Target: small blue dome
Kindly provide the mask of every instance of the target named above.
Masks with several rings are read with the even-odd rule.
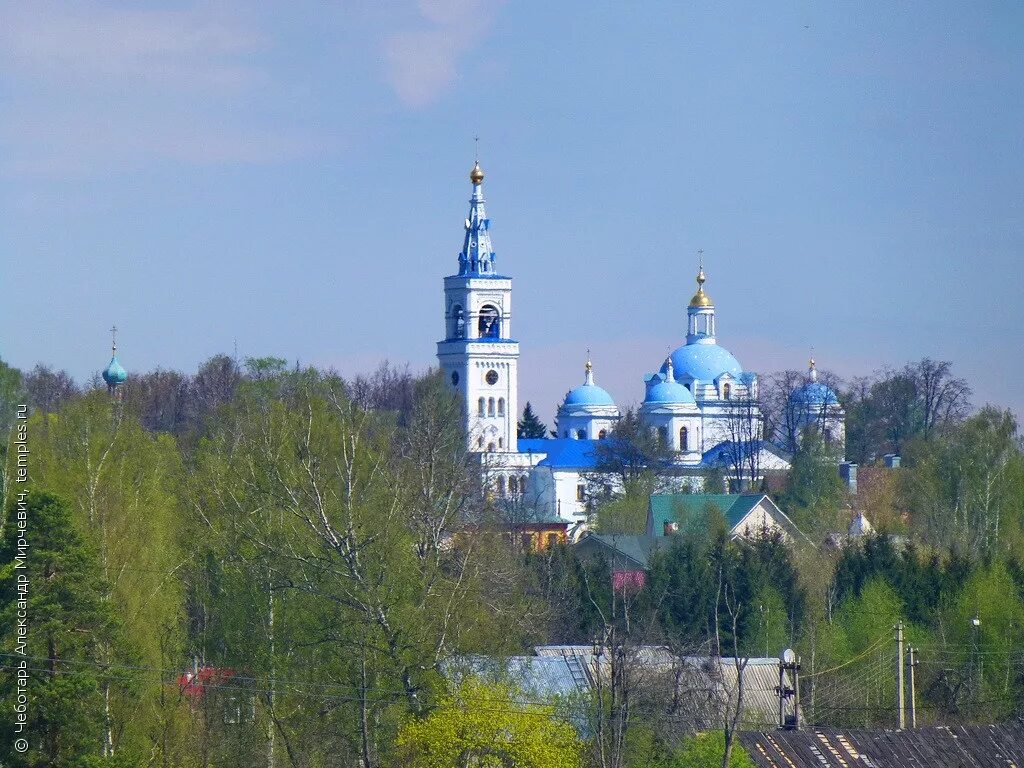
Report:
[[[691,392],[684,386],[674,381],[663,380],[656,384],[648,388],[644,403],[650,403],[695,404],[695,400]]]
[[[695,343],[680,347],[671,354],[676,379],[687,377],[705,382],[714,381],[725,372],[739,379],[743,371],[739,362],[725,349],[717,344]],[[662,365],[662,373],[667,369]]]
[[[809,405],[839,405],[838,397],[832,389],[823,383],[816,381],[810,381],[792,392],[789,400],[793,403]]]
[[[584,384],[568,392],[565,398],[563,405],[609,406],[614,406],[614,401],[608,392],[602,388],[594,384]]]
[[[104,380],[109,386],[113,386],[121,384],[127,379],[127,372],[119,363],[115,354],[106,369],[101,373]]]

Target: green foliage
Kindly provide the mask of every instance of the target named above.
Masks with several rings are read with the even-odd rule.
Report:
[[[547,437],[548,431],[547,425],[540,421],[534,411],[530,402],[527,402],[523,411],[522,417],[517,424],[517,434],[519,438],[530,439],[542,439]]]
[[[18,734],[29,741],[30,751],[22,758],[13,752],[14,739],[16,675],[7,663],[0,673],[0,760],[13,765],[66,767],[83,765],[87,756],[100,756],[106,723],[100,685],[108,648],[116,640],[117,624],[104,597],[106,589],[93,551],[76,531],[66,504],[55,495],[35,490],[9,504],[0,545],[0,632],[4,649],[16,650],[18,617],[26,617],[24,658],[28,679],[27,732]],[[18,585],[21,578],[27,578],[28,592],[21,605]],[[20,561],[19,537],[28,542],[29,557]]]
[[[780,497],[780,505],[796,525],[816,539],[837,528],[840,518],[840,509],[845,496],[845,488],[837,469],[837,456],[834,449],[811,431],[805,435],[797,452],[794,456],[786,490]]]
[[[725,734],[721,731],[710,731],[687,738],[669,761],[664,764],[665,768],[710,768],[723,766],[726,746]],[[754,762],[738,742],[733,744],[727,768],[754,768]]]
[[[397,748],[401,764],[413,768],[452,768],[516,766],[520,768],[582,768],[582,746],[571,725],[557,719],[552,706],[521,703],[523,696],[510,685],[499,683],[489,684],[470,678],[441,698],[436,708],[425,717],[407,717],[398,734]]]

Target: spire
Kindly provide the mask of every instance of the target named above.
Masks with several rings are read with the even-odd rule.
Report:
[[[809,362],[808,376],[812,382],[817,382],[817,376],[816,363],[812,355]]]
[[[591,360],[590,351],[588,348],[587,355],[587,360],[585,366],[585,380],[584,384],[590,386],[594,385],[593,367]]]
[[[116,336],[117,330],[116,325],[111,328],[112,338],[112,357],[107,367],[102,373],[102,377],[107,384],[108,388],[108,393],[113,396],[117,394],[117,387],[122,384],[127,378],[127,373],[118,361],[116,353],[117,351]]]
[[[689,306],[694,308],[699,307],[712,307],[713,303],[710,297],[704,291],[703,287],[706,280],[706,276],[703,267],[703,250],[699,250],[699,269],[696,277],[697,287],[697,291],[691,299]]]
[[[482,187],[484,173],[477,158],[469,175],[473,188],[470,204],[469,216],[465,221],[465,235],[463,249],[459,256],[459,275],[490,275],[494,273],[495,254],[492,249],[489,232],[490,222],[486,215]]]
[[[665,381],[671,383],[676,383],[674,375],[674,368],[671,355],[666,358],[665,365],[666,369],[665,376]]]

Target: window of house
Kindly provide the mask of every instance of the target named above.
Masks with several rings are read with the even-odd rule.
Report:
[[[457,304],[453,309],[452,315],[453,319],[452,338],[465,338],[465,320],[463,308]]]
[[[503,449],[504,445],[503,437],[499,437],[498,440],[498,447]]]
[[[483,438],[481,437],[479,437],[477,442],[479,448],[483,448]]]
[[[478,415],[482,418],[485,414],[485,400],[482,396],[478,401]]]
[[[585,430],[581,429],[576,432],[577,439],[582,440],[586,439],[586,434]]]
[[[497,412],[498,416],[505,416],[505,398],[499,398],[497,405]]]
[[[524,475],[520,477],[519,486],[519,490],[521,494],[525,494],[527,489],[527,477],[528,476]]]
[[[564,433],[564,438],[568,438],[570,437],[570,433],[569,430],[565,430]]]
[[[495,451],[495,445],[493,442],[488,444],[488,446],[487,451],[491,452]]]
[[[598,438],[600,440],[604,440],[607,436],[607,431],[603,429],[599,431]]]
[[[547,548],[553,548],[559,544],[559,537],[557,533],[549,533],[547,536]]]
[[[731,384],[727,382],[723,384],[723,399],[731,399]]]
[[[668,432],[667,427],[658,427],[658,434],[660,441],[664,444],[668,444]]]
[[[493,417],[495,414],[495,402],[494,398],[489,398],[487,404],[487,415]]]
[[[577,487],[577,491],[576,495],[577,501],[582,502],[586,500],[586,492],[585,485],[579,484]]]
[[[456,370],[451,373],[451,382],[453,386],[457,386],[460,379],[459,374]]]
[[[684,426],[680,428],[679,437],[679,447],[680,451],[689,451],[688,428]]]
[[[504,497],[506,494],[506,481],[504,476],[499,476],[497,479],[497,487],[498,495]]]

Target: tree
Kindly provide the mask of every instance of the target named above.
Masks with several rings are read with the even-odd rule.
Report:
[[[809,431],[805,435],[797,452],[794,456],[786,490],[780,497],[780,505],[799,527],[818,535],[833,532],[841,521],[839,513],[845,494],[845,487],[838,473],[834,450],[816,433]]]
[[[523,411],[522,417],[517,426],[517,433],[519,438],[530,439],[542,439],[547,437],[548,432],[548,428],[536,415],[533,410],[530,402],[527,402]]]
[[[627,409],[616,424],[607,439],[597,442],[595,449],[595,474],[599,477],[610,475],[617,477],[623,488],[646,476],[659,476],[666,472],[671,463],[672,451],[644,422],[639,412],[633,409]]]
[[[723,731],[710,731],[687,738],[666,764],[665,768],[708,768],[712,766],[723,766],[723,768],[754,768],[754,764],[749,755],[738,743],[733,746],[727,763],[726,761],[726,740]]]
[[[0,757],[6,764],[66,768],[83,765],[86,758],[103,755],[105,718],[101,684],[107,662],[103,649],[114,640],[118,627],[105,598],[106,589],[93,551],[76,532],[69,509],[61,499],[49,493],[35,490],[17,494],[8,508],[0,546],[0,626],[6,650],[18,648],[19,599],[25,599],[17,586],[26,578],[29,588],[24,613],[27,617],[24,656],[7,658],[0,673],[0,707],[3,711]],[[27,732],[17,735],[29,741],[30,751],[24,756],[14,753],[15,666],[27,672],[29,702]],[[19,536],[30,542],[27,557],[19,547]],[[19,518],[26,527],[19,529]]]
[[[50,413],[58,411],[64,404],[78,395],[80,391],[71,376],[65,370],[55,371],[45,365],[36,365],[24,378],[24,386],[30,408],[36,410]]]
[[[483,682],[472,677],[463,681],[439,701],[437,707],[424,718],[407,718],[399,731],[396,744],[401,764],[413,768],[472,768],[477,766],[499,768],[582,768],[582,745],[571,725],[559,719],[553,706],[524,701],[521,693],[508,684]]]

